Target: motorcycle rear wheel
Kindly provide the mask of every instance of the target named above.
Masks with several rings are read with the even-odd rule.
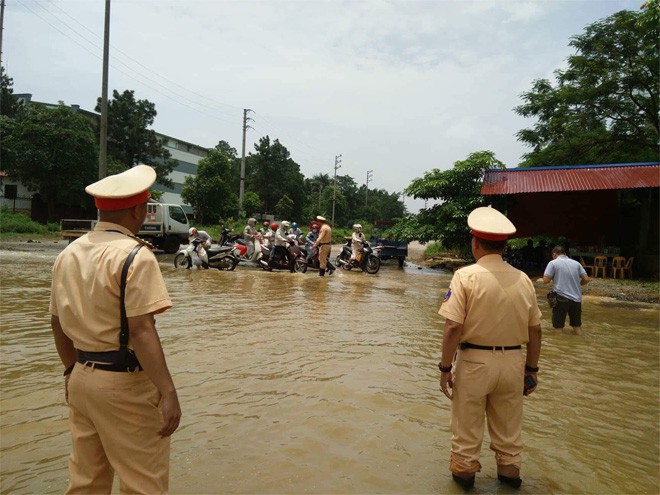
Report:
[[[186,254],[184,253],[180,253],[175,256],[174,260],[174,264],[175,268],[184,268],[186,269],[191,268],[192,263],[190,257],[186,256]]]
[[[295,272],[300,273],[306,273],[308,267],[306,262],[303,258],[299,258],[295,260],[294,267]]]
[[[239,263],[238,259],[232,256],[226,256],[214,263],[211,259],[211,267],[221,270],[233,271]]]
[[[349,260],[347,261],[340,255],[337,256],[335,265],[337,266],[335,267],[340,267],[344,270],[350,271],[353,267]]]
[[[372,274],[374,274],[378,272],[380,268],[381,263],[381,259],[374,255],[369,255],[368,260],[367,258],[366,269],[367,273]]]

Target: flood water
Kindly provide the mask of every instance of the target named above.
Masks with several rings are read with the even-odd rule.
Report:
[[[184,411],[181,425],[172,440],[170,493],[208,494],[404,494],[463,493],[449,476],[450,403],[439,391],[437,364],[440,356],[442,321],[436,312],[452,275],[386,263],[376,276],[344,271],[320,280],[315,271],[306,274],[270,273],[240,265],[234,272],[174,270],[171,256],[159,255],[162,270],[175,307],[158,317],[157,325]],[[659,314],[657,305],[618,303],[586,296],[584,304],[584,337],[544,333],[537,393],[525,399],[523,484],[519,493],[576,494],[659,493]],[[57,250],[28,252],[0,251],[1,282],[0,321],[1,394],[0,439],[0,494],[63,493],[68,483],[67,460],[70,448],[61,366],[51,337],[48,309],[50,272]],[[496,482],[496,466],[486,438],[482,452],[482,469],[472,494],[513,493]],[[539,288],[544,330],[550,329],[550,314],[544,296],[547,289]]]

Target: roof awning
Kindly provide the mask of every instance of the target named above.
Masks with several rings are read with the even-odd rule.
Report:
[[[646,163],[574,166],[519,168],[505,171],[499,170],[490,170],[486,172],[481,190],[481,195],[500,195],[547,192],[585,191],[660,187],[660,162]]]

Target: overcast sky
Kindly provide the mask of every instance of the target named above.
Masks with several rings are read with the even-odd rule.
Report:
[[[569,37],[582,33],[585,26],[623,9],[638,10],[642,0],[438,0],[432,1],[324,0],[112,0],[111,15],[109,90],[134,89],[137,98],[154,102],[158,113],[153,128],[161,133],[210,148],[224,139],[241,152],[243,108],[254,110],[246,151],[266,133],[286,146],[306,177],[319,173],[333,174],[335,155],[342,154],[340,175],[351,175],[359,185],[364,184],[368,170],[373,170],[372,187],[399,193],[415,178],[434,168],[447,169],[473,151],[490,150],[509,167],[516,167],[527,150],[515,139],[515,132],[534,123],[517,116],[512,109],[521,103],[520,96],[538,78],[550,78],[571,53]],[[34,101],[75,104],[92,111],[101,92],[104,0],[6,0],[1,61],[14,81],[14,93],[32,93]],[[406,206],[414,211],[424,203],[406,198]]]

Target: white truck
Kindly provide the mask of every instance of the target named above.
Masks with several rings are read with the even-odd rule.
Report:
[[[147,212],[145,221],[137,235],[169,254],[173,254],[177,252],[181,243],[187,243],[190,225],[182,206],[175,204],[154,203],[147,203]],[[72,241],[93,229],[98,220],[62,219],[60,223],[63,238]]]

